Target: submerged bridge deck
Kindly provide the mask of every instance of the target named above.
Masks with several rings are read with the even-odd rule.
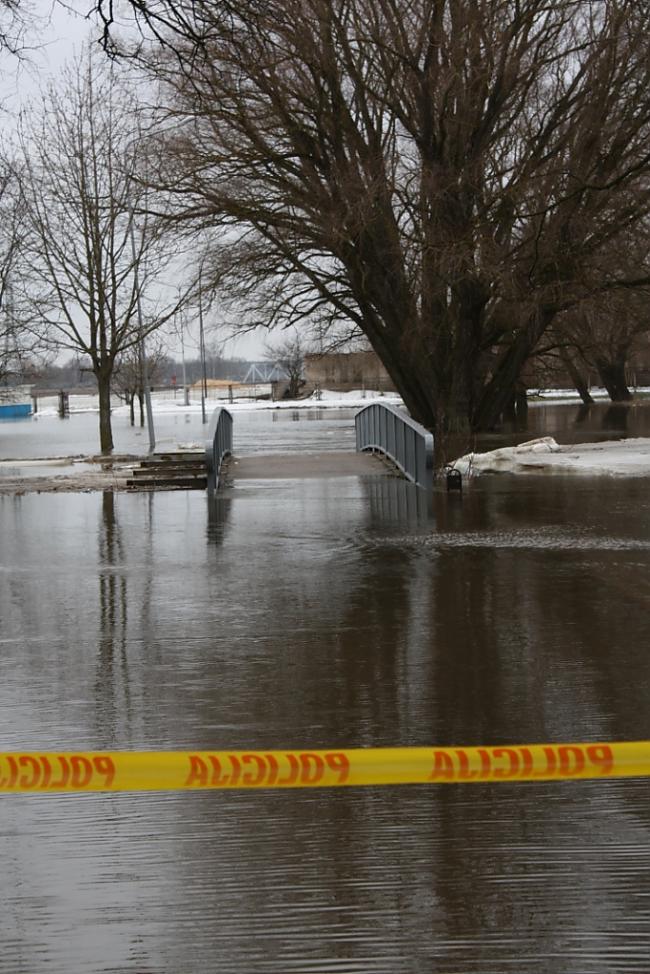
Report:
[[[300,479],[318,478],[322,479],[353,476],[386,476],[394,472],[377,456],[366,453],[353,453],[349,451],[326,451],[328,452],[289,454],[256,454],[242,457],[232,456],[225,461],[223,472],[223,480],[234,482],[252,480]]]
[[[433,480],[433,438],[431,434],[394,407],[381,403],[372,403],[355,415],[356,451],[329,451],[285,454],[271,453],[257,453],[238,457],[234,454],[233,433],[233,417],[226,408],[218,408],[213,412],[204,453],[158,454],[144,458],[126,482],[130,489],[207,489],[212,493],[225,484],[233,485],[243,481],[339,478],[353,476],[385,477],[400,472],[417,486],[430,490]]]
[[[338,451],[286,455],[270,454],[257,454],[240,458],[233,457],[233,417],[227,409],[219,408],[214,411],[210,424],[205,453],[208,491],[214,492],[225,477],[232,482],[246,480],[324,478],[357,475],[387,476],[391,470],[377,458],[376,453],[388,460],[408,479],[420,487],[431,489],[433,480],[433,437],[428,431],[393,406],[380,402],[374,402],[364,408],[355,416],[356,452]]]

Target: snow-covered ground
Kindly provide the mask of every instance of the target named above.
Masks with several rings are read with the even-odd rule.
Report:
[[[221,404],[234,412],[257,410],[330,408],[362,408],[370,400],[378,398],[395,405],[403,405],[402,399],[398,394],[359,389],[346,392],[321,390],[317,398],[315,394],[306,399],[273,401],[261,399],[237,399],[231,404],[224,394],[218,398],[209,398],[206,402],[206,408],[211,411]],[[201,412],[200,398],[192,398],[186,407],[183,400],[183,392],[179,388],[175,397],[170,389],[153,393],[152,402],[154,414]],[[580,401],[578,394],[572,389],[528,389],[529,405],[534,406],[551,403],[563,403],[572,404]],[[98,395],[70,395],[69,407],[71,413],[98,412]],[[44,416],[58,415],[58,395],[39,397],[38,414]],[[113,412],[115,416],[128,415],[129,407],[116,398],[113,403]],[[590,390],[593,398],[598,401],[608,400],[606,390],[595,387]],[[650,388],[640,387],[634,393],[650,395]]]
[[[503,448],[484,453],[470,453],[458,459],[453,465],[465,475],[505,472],[514,473],[562,473],[617,476],[650,476],[650,438],[631,438],[623,440],[561,446],[551,437],[543,437],[512,447]]]
[[[580,397],[575,389],[528,389],[527,394],[530,405],[535,405],[535,401],[550,402],[581,402]],[[602,387],[591,387],[590,394],[594,400],[603,401],[609,398],[606,389]],[[650,387],[639,386],[631,389],[633,394],[646,395],[650,394]]]
[[[238,399],[231,403],[224,398],[206,400],[206,408],[210,413],[219,406],[223,406],[233,413],[240,412],[286,409],[362,408],[374,399],[400,406],[403,400],[397,394],[380,392],[371,390],[353,390],[349,392],[337,392],[322,390],[317,399],[315,395],[305,399],[276,401],[256,399]],[[191,398],[188,406],[184,404],[182,392],[180,390],[176,398],[170,398],[167,392],[152,394],[152,406],[154,414],[177,413],[201,413],[201,399]],[[70,413],[99,412],[98,399],[97,395],[70,395],[69,400]],[[39,397],[38,416],[58,416],[58,396]],[[116,416],[129,416],[129,407],[117,399],[113,404],[112,413]]]

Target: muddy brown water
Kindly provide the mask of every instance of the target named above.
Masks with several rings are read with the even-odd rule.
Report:
[[[438,492],[429,505],[414,487],[392,478],[246,481],[211,505],[202,493],[0,496],[0,737],[3,749],[261,748],[460,744],[650,738],[650,482],[573,477],[481,477],[461,497]],[[61,972],[370,974],[602,974],[650,971],[650,806],[647,780],[255,792],[4,796],[0,798],[0,973]]]

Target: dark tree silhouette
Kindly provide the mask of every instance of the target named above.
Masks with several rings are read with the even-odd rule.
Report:
[[[628,276],[607,265],[603,255],[626,245],[648,213],[650,184],[650,17],[647,3],[629,0],[365,0],[242,0],[236,4],[211,0],[161,0],[153,6],[131,3],[149,42],[140,40],[135,54],[160,83],[167,106],[160,187],[176,197],[176,219],[198,229],[222,229],[229,287],[238,281],[241,295],[263,294],[272,319],[281,308],[286,320],[303,320],[327,307],[333,319],[347,318],[363,331],[390,373],[413,416],[439,433],[468,426],[491,427],[512,398],[525,363],[557,316],[597,290],[623,290],[649,281],[647,265]],[[99,0],[98,7],[110,23],[113,3]],[[224,281],[224,255],[215,254],[215,270]]]

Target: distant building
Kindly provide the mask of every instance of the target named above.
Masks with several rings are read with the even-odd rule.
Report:
[[[308,388],[318,386],[322,389],[329,389],[337,391],[350,391],[356,389],[363,389],[383,391],[395,391],[395,385],[377,356],[373,351],[326,353],[325,354],[309,353],[304,356],[304,375]]]
[[[32,412],[31,387],[26,385],[17,385],[13,386],[0,386],[0,419],[12,419],[30,416]]]

